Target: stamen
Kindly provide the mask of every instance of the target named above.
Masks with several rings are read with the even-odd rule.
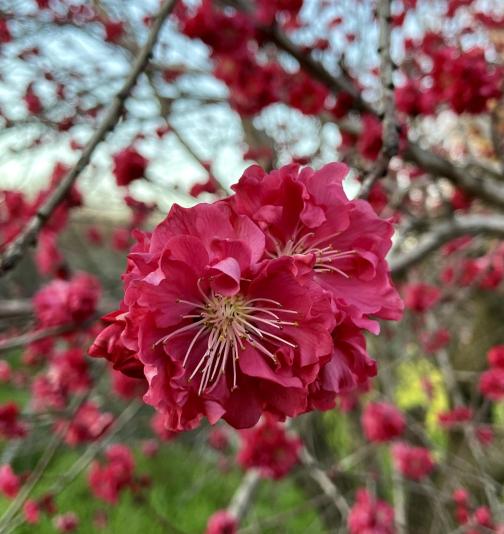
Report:
[[[179,328],[157,341],[156,344],[169,342],[174,336],[197,329],[186,350],[182,364],[184,368],[188,365],[196,347],[202,347],[197,341],[206,338],[206,348],[191,371],[189,381],[200,375],[198,394],[209,393],[215,389],[221,377],[231,365],[231,379],[233,391],[237,386],[237,364],[241,350],[245,350],[247,343],[278,365],[278,361],[274,353],[279,347],[286,345],[296,349],[296,344],[284,338],[271,333],[269,329],[282,330],[284,326],[298,326],[297,322],[283,321],[279,312],[297,314],[295,310],[283,309],[281,303],[272,299],[261,297],[247,300],[241,295],[229,297],[211,293],[207,295],[203,292],[200,278],[197,285],[203,299],[202,303],[180,300],[176,302],[192,306],[195,311],[181,316],[183,319],[195,321]],[[228,364],[231,357],[232,363]]]

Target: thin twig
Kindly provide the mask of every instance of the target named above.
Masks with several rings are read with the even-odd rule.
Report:
[[[391,0],[379,0],[378,5],[379,35],[380,75],[382,95],[382,147],[376,163],[371,171],[364,180],[358,196],[359,198],[366,199],[376,181],[387,174],[391,159],[397,154],[399,147],[399,139],[396,116],[394,86],[393,79],[394,65],[391,56]]]

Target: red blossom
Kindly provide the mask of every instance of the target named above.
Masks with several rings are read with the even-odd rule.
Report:
[[[439,413],[438,415],[438,419],[440,426],[446,429],[451,429],[454,427],[458,427],[462,424],[471,420],[473,416],[473,411],[468,407],[464,406],[460,406],[451,410]]]
[[[112,43],[118,43],[123,36],[125,31],[124,22],[120,21],[115,21],[109,20],[104,23],[105,35],[105,41]]]
[[[504,368],[496,367],[498,368],[493,368],[486,371],[481,374],[479,382],[479,388],[483,396],[484,396],[493,401],[501,401],[504,397]]]
[[[369,403],[365,408],[362,415],[361,422],[366,438],[372,442],[387,442],[402,435],[406,426],[406,421],[404,416],[399,409],[392,405],[384,402],[376,402],[374,403]]]
[[[488,361],[490,366],[496,368],[500,368],[504,369],[504,345],[496,345],[489,349],[487,356]]]
[[[72,512],[67,512],[67,513],[55,516],[53,520],[53,524],[57,531],[65,533],[68,532],[72,532],[76,530],[78,526],[79,522],[78,518],[76,514]]]
[[[114,167],[113,172],[118,186],[129,186],[133,181],[144,177],[148,164],[148,160],[137,151],[132,145],[120,151],[113,156]]]
[[[71,280],[55,280],[49,283],[37,292],[33,299],[33,303],[38,323],[41,327],[55,326],[74,322],[81,323],[90,318],[96,310],[100,294],[100,287],[97,279],[86,273],[76,274]]]
[[[10,465],[5,464],[0,467],[0,492],[4,494],[7,498],[11,499],[15,497],[18,493],[21,486],[21,482],[19,477],[15,474]]]
[[[238,526],[237,520],[226,510],[217,510],[208,520],[206,529],[204,534],[236,534]]]
[[[104,434],[112,423],[114,419],[112,414],[105,412],[101,413],[97,405],[91,401],[87,401],[77,411],[72,420],[65,436],[65,441],[68,445],[73,446],[83,443],[93,441],[97,439]],[[56,426],[56,430],[64,428],[65,422],[57,422]]]
[[[130,450],[124,445],[115,444],[108,447],[105,454],[107,462],[103,464],[97,461],[92,463],[88,476],[88,481],[93,494],[98,498],[108,503],[113,504],[117,502],[120,492],[127,487],[131,485],[133,479],[134,465],[134,459]]]
[[[38,524],[40,517],[40,510],[37,502],[33,500],[29,499],[24,503],[23,508],[23,512],[25,520],[29,524]]]
[[[417,481],[422,480],[430,474],[435,465],[434,461],[429,450],[423,447],[415,447],[403,442],[392,445],[392,454],[395,468],[406,478]]]
[[[439,301],[441,297],[441,290],[435,286],[424,283],[409,283],[404,288],[404,301],[405,307],[419,313],[425,312],[433,308]]]
[[[258,468],[263,476],[277,480],[286,476],[298,462],[302,441],[297,437],[288,435],[283,425],[279,423],[272,417],[265,417],[255,428],[240,432],[242,443],[236,461],[245,469]]]
[[[26,429],[25,425],[19,422],[19,418],[20,414],[18,406],[14,402],[9,402],[4,404],[0,405],[0,437],[4,439],[20,438],[26,436]]]
[[[394,525],[394,513],[393,509],[387,502],[376,499],[365,489],[358,489],[356,496],[356,502],[352,507],[348,516],[347,523],[350,534],[392,534],[395,532]]]
[[[2,17],[0,17],[0,44],[6,44],[12,41],[12,36],[6,19]]]
[[[214,180],[210,176],[207,181],[203,183],[197,183],[192,186],[189,192],[190,195],[195,198],[199,197],[203,193],[215,194],[217,192],[217,188]]]

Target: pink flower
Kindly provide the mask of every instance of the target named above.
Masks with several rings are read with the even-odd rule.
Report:
[[[493,401],[498,401],[504,399],[504,368],[496,367],[483,372],[480,377],[479,388],[482,394],[483,395]]]
[[[425,448],[412,446],[403,442],[392,445],[392,454],[395,468],[406,478],[417,481],[421,480],[430,474],[435,465],[429,450]]]
[[[376,363],[367,355],[362,330],[379,331],[375,318],[394,319],[401,317],[402,303],[391,283],[385,256],[391,245],[392,225],[379,218],[365,201],[348,201],[341,184],[348,171],[346,165],[332,164],[317,172],[291,165],[266,175],[257,165],[249,168],[235,188],[237,194],[225,200],[186,209],[175,206],[151,234],[134,232],[137,242],[131,250],[124,279],[125,294],[120,309],[104,318],[108,325],[97,338],[90,351],[93,356],[104,356],[128,376],[145,376],[150,387],[143,399],[165,416],[165,427],[173,432],[196,427],[204,416],[212,423],[222,418],[236,428],[252,427],[263,413],[272,413],[281,419],[314,409],[334,407],[336,396],[358,386],[363,388],[376,372]]]
[[[264,263],[264,234],[248,217],[234,214],[224,201],[210,205],[202,204],[187,210],[174,205],[167,218],[149,235],[137,234],[139,241],[130,254],[125,280],[124,313],[115,317],[116,327],[99,338],[90,352],[97,354],[105,348],[107,357],[115,362],[119,349],[120,368],[124,356],[131,360],[136,352],[150,386],[144,400],[166,415],[168,428],[176,431],[196,426],[204,414],[213,423],[222,417],[237,428],[253,426],[265,409],[286,417],[305,411],[307,404],[307,388],[330,355],[332,343],[329,333],[334,323],[328,296],[297,270],[291,258],[284,257]],[[120,338],[118,343],[108,344],[108,335]]]
[[[471,420],[473,416],[473,411],[468,407],[464,406],[460,406],[451,410],[439,413],[438,416],[438,420],[441,426],[446,429],[450,429],[456,427],[458,427],[462,424]]]
[[[349,171],[346,165],[334,162],[317,171],[292,164],[267,174],[259,166],[251,166],[233,188],[237,194],[231,199],[235,210],[252,218],[266,234],[266,254],[272,257],[288,256],[293,258],[299,271],[312,270],[316,282],[332,295],[336,307],[348,314],[355,325],[377,333],[379,329],[377,323],[369,319],[369,315],[386,319],[400,319],[402,310],[402,303],[391,283],[385,256],[390,248],[393,229],[391,224],[377,216],[367,202],[357,200],[349,201],[343,190],[342,183]]]
[[[366,438],[370,441],[379,443],[389,441],[402,435],[406,426],[406,421],[404,416],[401,411],[394,406],[384,402],[376,402],[367,404],[362,415],[361,422]]]
[[[112,423],[114,418],[113,415],[107,412],[101,413],[95,403],[91,401],[86,401],[79,409],[75,415],[69,427],[65,437],[65,441],[68,445],[73,446],[82,443],[93,441],[97,439],[104,434]],[[64,422],[58,422],[55,427],[59,429],[63,427]]]
[[[374,115],[365,114],[362,119],[362,130],[357,143],[357,150],[361,153],[364,158],[374,161],[378,156],[382,147],[382,124]]]
[[[131,233],[128,228],[116,228],[112,234],[112,244],[114,249],[121,252],[127,250],[130,245],[130,239]]]
[[[366,489],[358,489],[356,496],[356,501],[349,513],[347,523],[350,534],[394,534],[394,512],[392,507],[386,502],[373,498]]]
[[[6,19],[2,17],[0,17],[0,44],[4,44],[8,43],[12,41],[12,36]]]
[[[223,428],[218,427],[211,429],[208,438],[209,446],[218,451],[224,451],[229,448],[229,439],[228,435]]]
[[[213,194],[217,192],[217,188],[215,182],[211,177],[206,182],[202,183],[197,183],[192,186],[189,192],[190,195],[196,198],[205,192],[208,193]]]
[[[208,520],[207,526],[204,534],[234,534],[237,532],[238,524],[237,520],[228,512],[225,510],[217,510]]]
[[[292,437],[287,434],[283,425],[270,416],[266,416],[256,427],[241,432],[242,445],[237,457],[238,464],[245,469],[258,468],[263,476],[277,480],[286,476],[298,462],[302,441],[297,437]]]
[[[14,402],[9,402],[0,406],[0,437],[5,439],[20,438],[26,436],[26,429],[24,425],[18,421],[20,415],[18,406]]]
[[[97,461],[93,462],[90,469],[88,477],[88,481],[92,491],[95,496],[100,499],[111,504],[115,504],[121,491],[132,483],[134,468],[134,461],[132,453],[126,446],[117,444],[108,447],[106,453],[107,463],[102,464]]]
[[[104,24],[105,34],[105,41],[112,43],[116,43],[120,41],[124,34],[125,29],[124,26],[124,22],[120,21],[107,20]]]
[[[53,522],[55,528],[60,532],[73,532],[77,528],[79,523],[78,518],[76,514],[72,512],[67,512],[67,513],[55,516]]]
[[[6,383],[10,381],[12,376],[12,371],[10,365],[7,361],[3,360],[0,360],[0,383]]]
[[[504,369],[504,345],[496,345],[489,350],[487,355],[488,361],[491,367]]]
[[[38,524],[40,517],[40,510],[38,505],[36,501],[29,499],[24,503],[23,508],[23,512],[25,519],[28,524]]]
[[[441,290],[434,286],[423,283],[418,283],[414,284],[413,283],[405,285],[404,289],[404,301],[405,307],[413,311],[422,313],[431,309],[439,302],[441,295]]]
[[[44,327],[60,325],[73,322],[79,323],[88,319],[96,310],[100,294],[100,287],[98,281],[92,276],[85,273],[81,273],[74,276],[70,281],[62,280],[55,280],[49,283],[37,292],[33,299],[36,317],[40,326]]]
[[[122,186],[127,186],[132,182],[145,176],[146,168],[147,170],[148,160],[139,153],[134,147],[130,146],[113,155],[113,160],[114,164],[113,173],[115,177],[117,185]]]
[[[145,392],[147,388],[147,383],[143,377],[139,379],[130,377],[120,372],[111,369],[112,387],[115,394],[124,399],[131,399],[137,397],[141,397]]]
[[[8,498],[14,498],[17,494],[20,488],[21,484],[20,479],[13,471],[10,465],[5,464],[5,465],[0,466],[0,492],[4,494]]]
[[[98,228],[93,226],[93,227],[88,228],[87,232],[86,233],[87,238],[90,243],[97,246],[101,246],[103,243],[103,238],[101,233],[99,229]]]

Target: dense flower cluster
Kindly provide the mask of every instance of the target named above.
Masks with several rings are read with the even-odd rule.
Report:
[[[262,476],[274,479],[280,479],[287,475],[298,462],[299,454],[302,444],[299,438],[289,436],[284,427],[269,415],[253,429],[241,431],[242,445],[237,457],[238,462],[244,469],[256,468],[260,470]]]
[[[125,281],[125,295],[120,309],[104,318],[108,325],[96,339],[90,354],[108,358],[118,370],[135,377],[145,377],[150,385],[144,399],[165,415],[166,428],[177,431],[195,427],[204,415],[213,423],[222,417],[237,429],[253,426],[265,411],[283,418],[313,409],[333,408],[337,394],[363,384],[376,373],[376,363],[367,355],[362,329],[378,333],[378,324],[369,316],[395,320],[401,316],[401,302],[390,282],[385,256],[390,246],[393,229],[389,222],[379,219],[365,201],[348,201],[341,184],[349,169],[341,164],[329,164],[317,172],[292,165],[267,174],[256,166],[249,168],[235,187],[235,195],[221,201],[185,209],[175,205],[165,220],[150,234],[136,233],[137,242],[129,255]]]

